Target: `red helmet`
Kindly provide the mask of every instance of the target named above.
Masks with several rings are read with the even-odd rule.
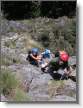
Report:
[[[65,53],[60,55],[60,59],[65,62],[67,62],[69,58],[68,54]]]

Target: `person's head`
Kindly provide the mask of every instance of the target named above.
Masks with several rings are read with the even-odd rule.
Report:
[[[39,55],[35,52],[31,53],[34,55],[32,56],[36,56]]]
[[[32,53],[34,56],[38,55],[39,50],[37,49],[39,48],[34,48],[32,49]]]
[[[69,57],[67,53],[62,53],[64,54],[60,54],[60,60],[63,62],[68,62]]]

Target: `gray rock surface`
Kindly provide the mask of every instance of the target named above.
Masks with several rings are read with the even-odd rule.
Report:
[[[56,101],[60,102],[63,101],[61,102],[65,101],[70,102],[68,101],[75,102],[76,102],[76,99],[72,97],[65,95],[59,95],[57,96],[50,101],[55,101],[56,103]]]
[[[2,93],[0,96],[1,101],[4,102],[8,101],[8,100]]]
[[[76,101],[76,82],[75,82],[70,79],[64,81],[64,88],[61,88],[62,95],[56,95],[50,96],[49,90],[49,86],[48,82],[52,80],[56,82],[53,78],[49,73],[42,73],[42,72],[40,68],[41,67],[37,67],[30,64],[26,60],[27,54],[28,53],[23,50],[24,45],[23,40],[27,38],[24,37],[24,34],[20,34],[13,32],[15,31],[9,32],[7,31],[11,28],[17,29],[23,31],[28,31],[29,29],[29,25],[24,24],[13,21],[8,22],[8,21],[3,23],[2,26],[3,28],[1,32],[3,35],[2,34],[1,54],[5,56],[6,57],[15,58],[16,60],[19,59],[21,60],[17,63],[10,64],[7,68],[12,70],[12,72],[19,75],[22,79],[23,83],[26,81],[27,84],[29,84],[29,91],[27,93],[30,97],[32,101]],[[16,47],[14,48],[12,48],[5,46],[5,42],[8,42],[13,40],[14,41],[15,39]],[[36,29],[39,23],[44,24],[44,20],[46,21],[45,23],[48,23],[49,21],[49,19],[47,19],[47,22],[45,18],[41,20],[41,18],[37,18],[39,19],[36,19],[36,23],[38,23],[38,24],[33,26],[35,26]],[[76,57],[74,56],[72,57],[70,57],[69,62],[70,65],[72,65],[76,64]],[[62,26],[64,26],[65,23],[64,20],[60,20],[60,23],[58,23]],[[73,70],[72,75],[72,76],[76,76],[76,70]],[[5,99],[5,98],[2,94],[1,97],[3,102]],[[52,28],[48,27],[49,31]],[[51,32],[49,35],[53,35],[54,38],[54,36]],[[37,36],[35,33],[34,39],[36,35],[36,39],[37,37]],[[54,90],[54,92],[56,92],[55,88]],[[59,21],[55,21],[56,23]],[[5,68],[4,66],[1,67]],[[63,73],[60,71],[59,71],[59,72]],[[54,86],[55,87],[56,89],[56,86]],[[41,27],[40,29],[42,29]],[[51,90],[50,91],[51,93]]]

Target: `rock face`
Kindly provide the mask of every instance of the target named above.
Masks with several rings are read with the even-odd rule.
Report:
[[[26,82],[28,86],[28,90],[27,93],[29,97],[30,95],[31,101],[76,101],[76,82],[75,82],[70,79],[62,81],[58,81],[58,83],[55,78],[55,81],[51,75],[52,74],[47,73],[43,73],[40,68],[29,64],[27,60],[26,62],[27,53],[24,49],[24,47],[25,47],[23,42],[24,38],[25,40],[27,39],[23,37],[17,33],[11,32],[10,32],[5,35],[7,35],[6,38],[2,32],[2,41],[1,54],[8,58],[9,60],[9,57],[12,61],[13,59],[12,64],[9,64],[6,66],[7,68],[12,70],[12,72],[19,76],[22,80],[24,84]],[[21,26],[20,23],[17,23],[13,21],[9,21],[11,22],[7,22],[6,26],[11,25],[9,26],[18,29],[19,27],[19,29],[27,31],[28,28],[29,27],[22,24]],[[75,64],[76,62],[76,57],[71,57],[70,60],[70,64]],[[14,45],[9,44],[9,40],[11,42],[16,42],[12,44]],[[2,94],[2,101],[6,99],[4,97]],[[76,71],[75,69],[73,73],[75,73],[74,76],[76,76]],[[6,68],[4,63],[2,67]],[[62,22],[62,26],[64,23],[65,22]],[[48,20],[47,24],[49,22]],[[17,60],[18,58],[18,62]],[[9,28],[8,29],[9,31]]]
[[[32,101],[44,101],[49,100],[50,96],[49,98],[48,89],[48,82],[52,79],[54,79],[48,74],[41,74],[40,76],[33,79],[31,85],[30,83],[29,96],[32,97]]]
[[[68,102],[72,101],[71,102],[76,101],[77,100],[69,96],[63,95],[58,95],[60,96],[56,96],[56,98],[53,98],[52,101],[56,101],[57,103],[57,101],[61,102],[62,101],[63,103],[64,100]]]
[[[58,96],[57,93],[55,94],[57,88],[56,84],[51,88],[51,90],[54,89],[53,92],[52,97],[50,94],[51,91],[49,91],[49,85],[50,81],[53,81],[54,80],[52,76],[48,73],[42,73],[40,68],[36,67],[33,66],[27,63],[27,65],[25,64],[14,65],[10,65],[8,68],[13,70],[15,72],[19,74],[20,74],[23,79],[24,83],[26,80],[26,82],[29,86],[28,95],[31,99],[33,101],[76,101],[76,82],[74,82],[70,79],[66,80],[64,80],[64,89],[63,87],[59,89],[61,89],[62,90],[58,92],[59,94]],[[56,82],[56,80],[54,81]],[[60,85],[59,86],[60,88]]]

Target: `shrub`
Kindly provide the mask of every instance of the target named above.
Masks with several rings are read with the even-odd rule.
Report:
[[[15,57],[8,56],[2,55],[1,55],[1,65],[3,65],[8,66],[13,64],[14,63],[20,63],[21,62],[19,58]]]
[[[5,46],[8,47],[12,48],[16,48],[16,45],[15,40],[13,40],[5,42]]]
[[[16,88],[14,98],[12,98],[16,101],[30,101],[30,97],[22,90],[20,88]]]
[[[16,78],[15,74],[12,73],[11,70],[10,70],[6,68],[4,69],[1,70],[0,81],[0,86],[1,90],[0,88],[1,91],[0,92],[8,98],[8,100],[13,101],[11,100],[16,101],[26,101],[30,100],[29,96],[25,94],[27,93],[25,92],[23,87],[22,89],[20,85],[22,84],[19,79]]]
[[[6,69],[2,69],[1,72],[0,78],[1,86],[1,90],[4,95],[6,95],[10,94],[11,90],[16,88],[18,84],[18,82],[15,77],[11,72],[10,70]]]
[[[48,85],[48,90],[50,97],[55,96],[62,93],[62,91],[64,87],[64,81],[60,80],[62,81],[55,81],[53,80],[49,82]]]

